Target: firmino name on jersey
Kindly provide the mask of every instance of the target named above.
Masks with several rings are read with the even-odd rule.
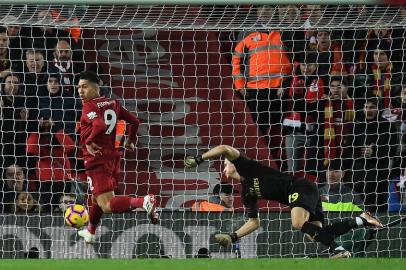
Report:
[[[101,102],[97,103],[98,108],[100,108],[111,104],[115,102],[113,101],[103,101],[105,102]]]

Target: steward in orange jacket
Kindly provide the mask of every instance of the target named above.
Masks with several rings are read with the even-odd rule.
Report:
[[[292,58],[291,53],[299,49],[297,43],[293,44],[296,37],[293,31],[280,32],[278,31],[257,31],[249,34],[236,45],[232,59],[232,72],[235,90],[239,92],[245,99],[254,119],[263,135],[267,135],[270,124],[280,124],[281,120],[282,102],[281,103],[282,90],[281,88],[283,80],[291,75],[292,71]]]
[[[282,41],[280,32],[274,31],[269,33],[261,32],[251,33],[237,44],[232,60],[233,69],[232,73],[234,80],[235,89],[237,90],[250,88],[255,89],[261,89],[278,88],[280,87],[284,76],[290,75],[292,71],[292,65],[287,53],[289,49],[285,47]]]
[[[192,210],[195,211],[210,212],[214,212],[231,211],[233,208],[233,195],[234,190],[232,185],[225,182],[216,185],[213,190],[213,196],[210,197],[208,201],[196,201],[192,206]]]

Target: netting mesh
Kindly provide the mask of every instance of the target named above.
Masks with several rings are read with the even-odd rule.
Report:
[[[406,94],[404,90],[406,9],[401,6],[330,6],[308,5],[272,6],[167,6],[0,5],[0,31],[1,123],[0,252],[1,258],[23,258],[35,246],[41,258],[75,258],[194,257],[200,248],[208,248],[213,257],[231,258],[327,256],[324,246],[308,242],[301,233],[292,229],[288,207],[272,201],[259,201],[261,228],[226,250],[214,242],[214,233],[235,231],[247,219],[241,196],[242,188],[223,174],[224,164],[218,159],[203,163],[197,169],[185,170],[183,162],[186,155],[196,156],[213,147],[222,144],[230,145],[277,170],[317,183],[328,222],[356,215],[366,209],[379,216],[384,224],[397,220],[406,209],[405,202],[404,160],[405,126],[404,108]],[[152,226],[144,213],[104,215],[96,240],[97,244],[89,248],[64,221],[62,213],[71,203],[85,204],[89,195],[79,138],[78,124],[82,110],[82,103],[77,93],[78,73],[84,69],[96,71],[100,78],[102,95],[118,100],[140,119],[135,152],[123,154],[117,195],[143,196],[152,193],[157,195],[162,220],[159,225]],[[405,238],[404,224],[395,222],[394,226],[380,231],[359,228],[336,240],[357,256],[404,256]],[[122,150],[126,132],[126,123],[118,122],[116,130],[116,147]]]
[[[303,24],[303,15],[312,17],[313,26],[332,28],[373,27],[379,25],[380,27],[401,26],[406,23],[400,6],[352,6],[344,5],[328,6],[312,5],[308,7],[302,5],[301,10],[306,11],[293,14],[285,13],[286,6],[264,6],[267,17],[265,22],[258,18],[256,13],[257,7],[248,5],[242,6],[235,5],[213,6],[205,6],[141,5],[137,6],[115,5],[110,6],[78,5],[73,6],[65,5],[44,6],[38,5],[2,5],[0,9],[0,22],[5,23],[40,25],[48,25],[66,27],[77,25],[83,27],[132,28],[155,29],[194,29],[237,30],[254,28],[259,24],[263,24],[267,27],[281,29],[301,28]],[[37,16],[40,10],[60,10],[62,16],[68,19],[62,21],[57,18],[47,19]]]

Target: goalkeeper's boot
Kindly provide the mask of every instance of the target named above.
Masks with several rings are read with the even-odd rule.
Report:
[[[382,228],[383,226],[381,222],[376,218],[371,215],[370,212],[366,211],[364,211],[360,216],[360,217],[363,221],[363,225],[366,226],[372,226],[376,228]]]
[[[83,229],[79,231],[78,230],[78,235],[84,239],[87,244],[94,244],[95,242],[95,234],[91,234],[88,230],[89,229],[85,228]]]
[[[337,249],[335,250],[334,250],[330,256],[331,259],[338,259],[345,258],[349,258],[351,257],[351,253],[348,251],[344,249]]]
[[[150,194],[144,197],[143,208],[145,209],[152,224],[157,224],[159,219],[159,215],[156,211],[156,199],[154,195]]]

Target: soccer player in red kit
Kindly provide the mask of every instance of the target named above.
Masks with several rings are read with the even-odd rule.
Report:
[[[84,163],[88,182],[92,193],[92,197],[89,204],[89,224],[86,228],[78,232],[78,235],[84,238],[87,243],[95,243],[95,232],[103,213],[119,213],[131,211],[137,208],[145,208],[152,223],[157,223],[158,219],[158,215],[155,210],[155,195],[149,195],[140,198],[136,198],[127,196],[115,196],[114,191],[117,186],[117,182],[120,172],[120,161],[121,155],[115,146],[116,125],[118,120],[125,120],[129,125],[128,138],[125,143],[126,150],[133,151],[135,147],[134,142],[139,124],[138,118],[124,108],[118,101],[109,99],[100,95],[97,75],[93,72],[85,71],[80,74],[80,80],[78,86],[79,95],[83,103],[83,109],[80,124],[80,142],[83,148]]]

